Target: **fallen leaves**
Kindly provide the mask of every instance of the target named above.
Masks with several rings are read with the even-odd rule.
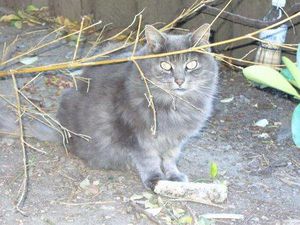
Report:
[[[70,88],[74,87],[73,81],[71,81],[67,79],[63,78],[59,76],[53,75],[52,75],[48,77],[47,78],[45,82],[47,86],[54,86],[61,90],[63,89]]]
[[[141,194],[133,194],[129,199],[131,204],[137,212],[143,214],[151,220],[158,224],[186,225],[193,224],[211,225],[216,223],[211,219],[201,217],[197,217],[193,211],[188,207],[180,202],[169,201],[168,199],[163,199],[161,196],[153,194],[149,192],[145,192]]]
[[[38,25],[42,25],[45,23],[36,16],[39,15],[41,16],[44,15],[46,11],[47,16],[48,14],[48,8],[46,7],[38,8],[34,5],[30,4],[32,5],[28,5],[24,10],[19,10],[12,14],[5,15],[0,18],[0,22],[9,23],[10,23],[10,25],[18,29],[21,29],[23,26],[23,24],[26,24],[30,26]]]
[[[98,180],[92,181],[88,178],[90,177],[86,177],[83,181],[81,181],[79,185],[81,189],[85,191],[86,194],[92,195],[96,195],[100,193],[100,185],[99,187],[100,181]]]

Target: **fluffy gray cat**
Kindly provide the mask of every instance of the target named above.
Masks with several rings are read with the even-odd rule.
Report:
[[[156,85],[149,83],[156,111],[157,123],[157,133],[153,136],[150,129],[153,124],[153,113],[145,96],[147,90],[139,72],[134,63],[130,62],[109,65],[90,67],[83,71],[82,77],[91,78],[90,88],[88,92],[85,82],[79,83],[78,90],[70,89],[63,94],[57,114],[58,119],[62,125],[72,131],[90,136],[92,140],[88,141],[76,136],[72,136],[69,141],[70,151],[82,159],[93,168],[116,169],[124,168],[128,165],[133,165],[137,170],[145,187],[150,189],[154,188],[158,180],[187,181],[187,176],[179,171],[176,164],[182,146],[188,138],[196,134],[203,127],[205,122],[211,114],[213,98],[216,90],[218,73],[218,65],[211,55],[193,52],[137,61],[147,78]],[[192,33],[176,35],[160,32],[152,26],[146,26],[145,30],[146,44],[137,49],[136,55],[144,55],[170,52],[189,48],[197,44],[202,45],[208,43],[209,35],[209,25],[205,24]],[[130,57],[131,51],[115,57]],[[195,109],[191,104],[200,109]]]

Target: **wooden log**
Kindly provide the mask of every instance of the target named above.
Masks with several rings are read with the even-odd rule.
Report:
[[[205,202],[220,203],[224,202],[227,198],[227,194],[228,190],[227,186],[225,184],[209,183],[204,183],[182,182],[177,182],[160,180],[155,187],[154,192],[158,194],[170,197],[179,198],[184,198],[182,199],[198,202]]]

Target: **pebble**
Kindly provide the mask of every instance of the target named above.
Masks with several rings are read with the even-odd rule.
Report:
[[[270,137],[269,134],[265,133],[263,133],[257,136],[260,138],[266,139]]]
[[[265,216],[262,216],[261,219],[264,220],[269,220],[269,218]]]
[[[266,119],[262,119],[258,121],[255,123],[255,126],[262,127],[266,127],[269,123],[270,122]]]
[[[248,98],[243,95],[241,95],[239,96],[240,102],[248,104],[251,102]]]
[[[251,219],[251,221],[258,222],[261,220],[257,217],[255,217]]]

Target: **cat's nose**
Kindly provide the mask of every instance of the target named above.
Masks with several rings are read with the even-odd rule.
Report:
[[[185,80],[183,79],[177,79],[176,77],[175,81],[176,85],[177,83],[179,87],[183,84]]]

